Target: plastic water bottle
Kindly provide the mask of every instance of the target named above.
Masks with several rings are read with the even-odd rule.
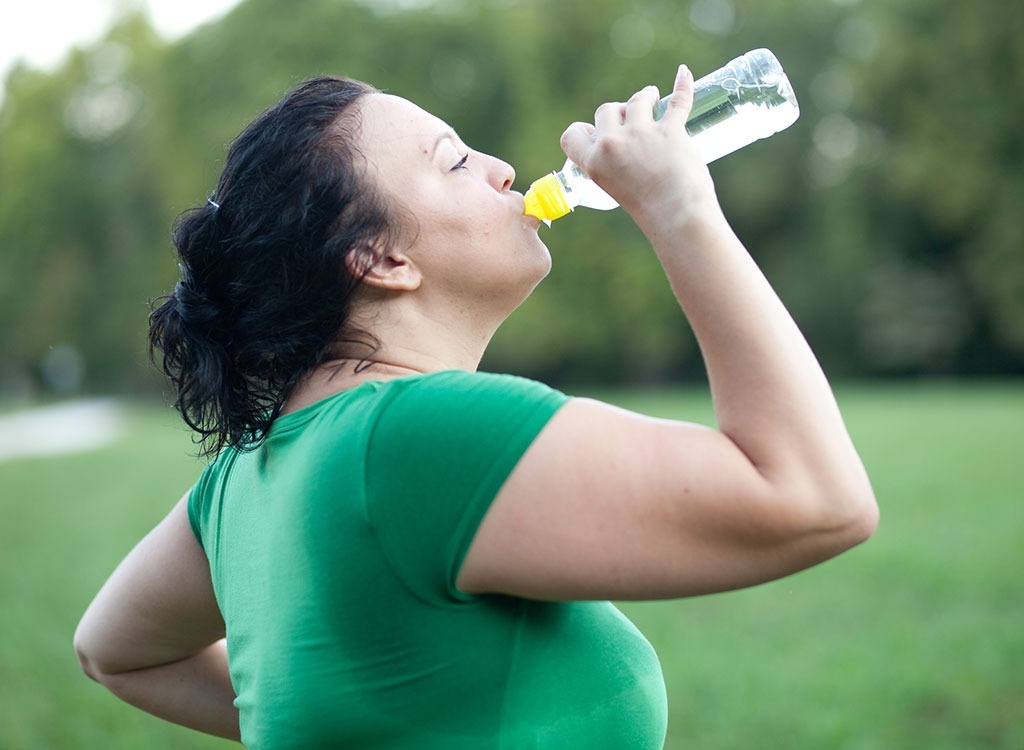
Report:
[[[799,117],[799,107],[791,84],[775,55],[767,49],[756,49],[736,58],[720,69],[696,81],[694,85],[694,104],[685,126],[693,144],[706,164],[759,140],[789,127]],[[567,159],[563,168],[534,182],[525,195],[526,207],[525,213],[549,222],[567,214],[578,205],[608,211],[619,204],[592,181],[578,165]],[[654,108],[654,119],[660,119],[666,111],[670,96],[662,99]]]

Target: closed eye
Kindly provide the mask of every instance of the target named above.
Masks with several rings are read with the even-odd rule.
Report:
[[[460,161],[450,170],[453,172],[460,169],[465,169],[469,156],[468,152],[467,154],[460,159]]]

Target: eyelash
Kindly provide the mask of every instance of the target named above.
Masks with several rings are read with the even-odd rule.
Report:
[[[465,169],[469,156],[468,152],[451,170],[453,172],[460,169]]]

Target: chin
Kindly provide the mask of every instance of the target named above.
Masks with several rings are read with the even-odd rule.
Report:
[[[531,269],[532,271],[526,282],[528,286],[527,296],[547,277],[552,269],[553,260],[546,246],[542,246],[544,252],[537,257],[535,266]]]
[[[548,274],[551,268],[551,257],[545,252],[544,260],[531,266],[528,274],[521,274],[514,285],[509,285],[505,289],[508,294],[505,298],[509,304],[505,309],[505,318],[521,305],[533,292]]]
[[[536,241],[537,257],[540,276],[537,279],[536,283],[538,283],[549,274],[552,268],[552,257],[548,248],[544,242],[537,236]]]
[[[545,245],[543,255],[537,266],[536,271],[530,280],[526,296],[528,296],[549,274],[552,269],[552,258]]]

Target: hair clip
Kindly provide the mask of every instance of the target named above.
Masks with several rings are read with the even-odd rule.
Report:
[[[215,210],[220,208],[220,204],[218,202],[214,201],[212,197],[209,197],[207,200],[208,204],[214,208]]]

